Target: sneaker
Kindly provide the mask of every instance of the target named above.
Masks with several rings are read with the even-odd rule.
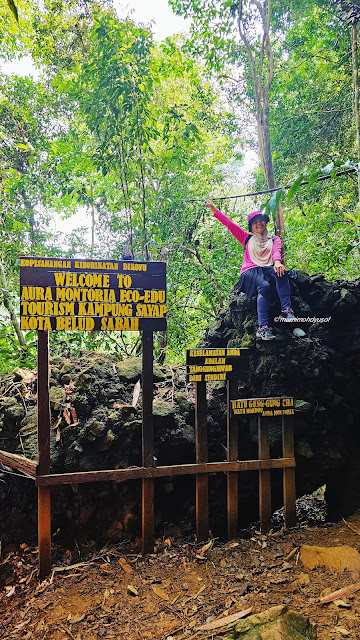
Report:
[[[273,334],[268,326],[261,326],[263,327],[259,327],[256,333],[256,337],[261,339],[264,340],[271,340],[275,338],[274,334]]]
[[[296,318],[292,309],[290,308],[286,308],[280,312],[281,317],[282,317],[287,320],[293,320]]]

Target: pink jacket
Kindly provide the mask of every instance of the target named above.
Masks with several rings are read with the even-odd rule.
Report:
[[[244,246],[246,239],[250,232],[245,231],[238,225],[231,220],[224,214],[217,209],[213,216],[218,219],[223,225],[227,227],[237,240]],[[279,237],[275,235],[273,242],[272,255],[273,263],[276,259],[281,261],[281,241]],[[248,245],[247,243],[240,273],[242,273],[247,270],[258,266],[250,260]]]

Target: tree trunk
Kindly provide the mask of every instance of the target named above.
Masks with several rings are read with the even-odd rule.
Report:
[[[92,259],[94,254],[95,236],[95,213],[94,202],[93,183],[91,179],[90,183],[91,207],[91,243],[90,256]]]
[[[3,298],[4,305],[8,311],[10,316],[11,321],[19,341],[20,346],[24,349],[24,353],[28,352],[27,351],[27,344],[25,340],[24,335],[20,327],[16,312],[11,300],[7,285],[7,281],[3,262],[0,258],[0,275],[2,284]]]
[[[238,28],[240,37],[245,45],[254,88],[255,102],[255,113],[257,125],[258,137],[258,145],[261,163],[265,179],[270,190],[276,188],[276,183],[272,158],[269,118],[270,106],[269,95],[273,79],[274,68],[272,48],[269,35],[270,27],[271,4],[270,0],[264,0],[263,5],[257,0],[252,0],[259,12],[262,23],[262,46],[260,56],[257,64],[250,42],[246,32],[246,26],[242,16],[242,3],[240,0],[238,7],[239,12],[238,19]],[[282,207],[280,203],[276,211],[275,222],[275,230],[276,234],[282,237],[284,232],[284,220]],[[266,73],[264,71],[264,62],[268,63]]]
[[[357,24],[353,24],[351,29],[352,51],[353,88],[353,108],[356,131],[356,141],[357,161],[360,162],[360,98],[359,81],[358,58],[357,26]],[[359,207],[360,205],[360,174],[358,170],[358,195]]]

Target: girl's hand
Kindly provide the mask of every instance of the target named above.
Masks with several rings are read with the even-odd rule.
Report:
[[[214,214],[217,210],[213,202],[213,201],[211,197],[206,205],[206,207],[210,209]]]
[[[274,270],[279,277],[282,277],[284,274],[286,270],[284,265],[278,260],[276,260],[274,264]]]

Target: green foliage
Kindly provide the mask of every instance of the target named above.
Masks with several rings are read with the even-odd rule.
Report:
[[[19,342],[6,316],[2,315],[0,317],[0,373],[7,373],[19,365],[25,367],[33,369],[36,365],[36,346],[34,332],[27,332],[26,336],[27,350],[20,346]]]
[[[5,2],[0,3],[1,57],[11,59],[17,52],[31,54],[41,70],[40,79],[2,76],[0,95],[0,196],[1,212],[0,239],[8,283],[15,304],[18,300],[18,257],[20,253],[109,258],[119,259],[124,245],[130,245],[133,257],[167,261],[168,279],[168,334],[167,357],[172,361],[182,359],[185,347],[196,345],[203,330],[227,300],[228,293],[238,280],[243,248],[204,208],[210,193],[225,195],[235,189],[227,175],[240,166],[245,146],[257,144],[254,128],[255,85],[248,66],[248,53],[238,33],[237,20],[240,4],[229,0],[172,0],[176,10],[193,18],[191,46],[178,36],[156,45],[150,31],[128,19],[118,20],[110,2],[47,0],[30,3],[18,0],[19,26]],[[272,216],[280,203],[285,211],[287,265],[332,277],[357,278],[360,221],[356,174],[336,177],[340,171],[358,167],[352,112],[351,52],[349,30],[328,8],[326,1],[294,0],[290,5],[282,0],[272,0],[271,35],[275,55],[269,114],[273,160],[277,182],[292,187],[274,192],[262,206]],[[64,334],[50,333],[52,353],[75,355],[83,350],[102,349],[125,355],[139,350],[137,334]],[[260,64],[262,45],[258,8],[253,0],[241,2],[256,74],[265,80],[268,62]],[[53,211],[67,218],[81,209],[86,211],[93,237],[86,240],[84,229],[67,234],[66,243],[48,230]],[[23,355],[7,319],[0,326],[0,367],[9,368]],[[226,213],[246,229],[247,202]],[[28,363],[33,362],[36,338],[30,333]],[[260,190],[265,182],[260,170],[255,180]],[[218,82],[223,83],[221,98]],[[332,178],[319,181],[326,174]]]

